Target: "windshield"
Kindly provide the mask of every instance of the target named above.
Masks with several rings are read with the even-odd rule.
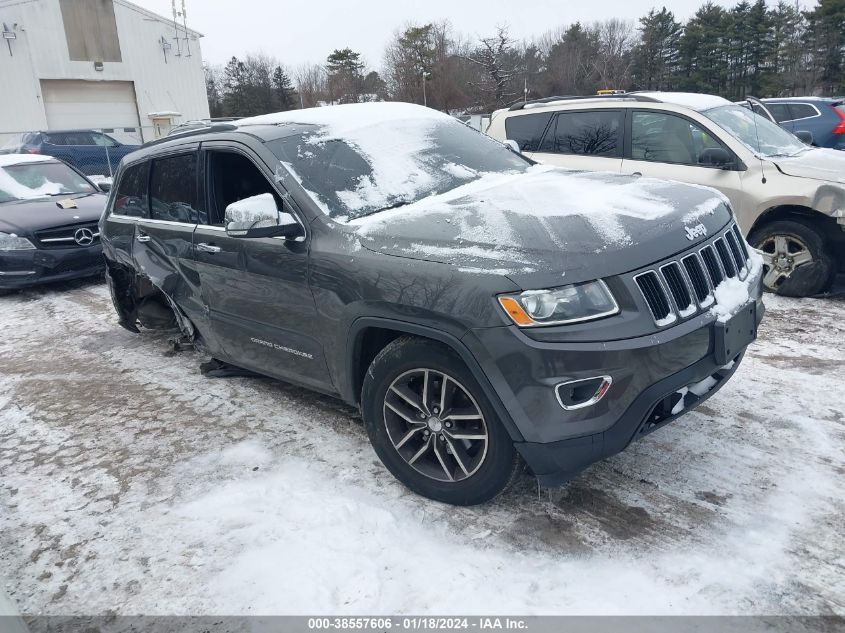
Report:
[[[800,153],[810,148],[793,135],[765,118],[744,107],[737,105],[725,105],[708,110],[702,113],[719,125],[754,152],[765,157],[792,156]]]
[[[88,181],[68,166],[59,162],[31,162],[0,167],[0,202],[6,202],[58,195],[81,193],[92,193],[96,191]]]
[[[304,126],[308,131],[267,142],[267,146],[311,195],[326,214],[338,221],[344,222],[445,192],[475,179],[486,173],[514,173],[526,170],[531,164],[498,142],[449,117],[376,120],[331,135],[328,129],[319,125]]]

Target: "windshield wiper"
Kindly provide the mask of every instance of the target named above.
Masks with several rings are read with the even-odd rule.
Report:
[[[372,213],[376,213],[394,209],[410,204],[410,202],[406,200],[407,201],[400,201],[392,205],[379,209]]]

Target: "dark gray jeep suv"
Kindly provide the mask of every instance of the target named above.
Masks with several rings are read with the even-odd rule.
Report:
[[[413,491],[452,504],[476,504],[494,497],[512,480],[522,457],[543,485],[555,485],[666,423],[709,397],[733,374],[764,313],[760,297],[761,257],[748,249],[723,198],[713,190],[650,179],[575,172],[535,164],[450,117],[419,106],[378,103],[329,107],[262,116],[198,130],[146,146],[123,161],[100,227],[114,304],[123,327],[171,328],[216,360],[338,396],[360,408],[374,449],[387,468]]]

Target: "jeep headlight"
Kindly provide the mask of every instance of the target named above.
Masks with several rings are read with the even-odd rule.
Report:
[[[29,250],[35,249],[35,246],[27,239],[16,235],[12,233],[8,233],[0,232],[0,251]]]
[[[619,312],[618,304],[603,280],[597,280],[543,290],[535,290],[514,294],[499,295],[498,301],[513,322],[521,327],[530,327],[565,324],[592,320],[612,315]]]

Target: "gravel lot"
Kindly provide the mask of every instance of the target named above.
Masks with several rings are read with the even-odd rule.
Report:
[[[26,291],[0,298],[0,565],[8,593],[26,614],[471,613],[845,614],[845,323],[845,298],[793,300],[767,296],[768,313],[760,333],[733,381],[698,410],[588,471],[564,488],[541,491],[527,474],[509,494],[484,507],[456,509],[422,499],[404,490],[376,460],[354,411],[334,400],[264,378],[207,379],[199,374],[200,355],[172,352],[160,334],[134,335],[117,327],[104,284],[79,282]]]

